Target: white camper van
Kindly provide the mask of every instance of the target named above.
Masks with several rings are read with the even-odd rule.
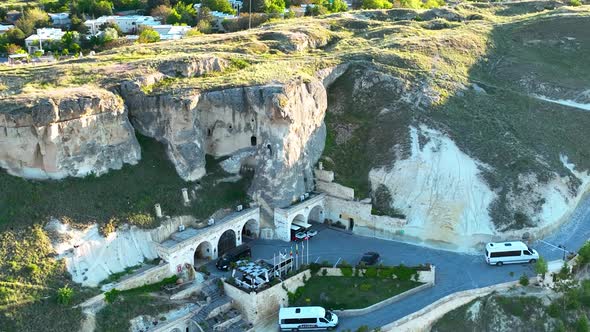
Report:
[[[333,313],[318,306],[308,306],[306,307],[293,307],[281,308],[279,312],[279,325],[281,330],[288,331],[322,330],[326,329],[331,330],[336,328],[338,324],[338,317]]]
[[[487,263],[491,265],[502,266],[503,264],[518,263],[534,263],[539,259],[539,255],[537,251],[529,247],[524,243],[520,241],[514,241],[512,242],[490,243],[486,244],[485,253],[485,259]]]

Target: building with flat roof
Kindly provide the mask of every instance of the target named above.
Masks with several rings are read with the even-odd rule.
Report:
[[[54,28],[41,28],[37,29],[37,33],[30,36],[25,39],[25,43],[28,50],[29,54],[31,54],[39,50],[43,51],[43,44],[54,41],[60,41],[63,36],[66,33],[60,29]]]
[[[160,40],[173,40],[182,39],[188,32],[191,28],[190,26],[186,26],[164,25],[151,26],[151,28],[155,30],[160,36]]]
[[[128,34],[136,34],[141,26],[156,26],[161,25],[160,21],[151,16],[132,15],[128,16],[103,16],[96,19],[90,20],[85,21],[84,23],[89,29],[89,33],[94,36],[100,32],[100,27],[104,24],[109,23],[113,23],[118,25],[123,33]]]

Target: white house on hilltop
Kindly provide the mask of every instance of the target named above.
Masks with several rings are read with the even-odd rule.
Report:
[[[30,36],[25,39],[25,43],[27,47],[29,54],[31,54],[39,50],[43,50],[43,43],[54,41],[59,41],[63,36],[66,33],[60,29],[52,28],[41,28],[37,29],[37,33]]]
[[[129,15],[131,16],[103,16],[96,19],[90,20],[85,21],[84,24],[89,28],[89,32],[91,35],[95,35],[99,33],[101,26],[106,23],[113,23],[119,26],[123,33],[130,34],[138,33],[137,32],[140,26],[156,26],[161,25],[160,21],[151,16]]]

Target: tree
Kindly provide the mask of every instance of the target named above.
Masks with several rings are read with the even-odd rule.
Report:
[[[169,6],[163,5],[159,5],[159,6],[151,10],[150,15],[160,20],[163,24],[167,24],[167,19],[170,15],[172,10]]]
[[[202,0],[202,6],[204,6],[208,8],[213,11],[217,11],[230,14],[235,14],[236,12],[237,11],[232,8],[232,6],[228,0]]]
[[[333,13],[347,11],[348,7],[348,6],[344,0],[332,0],[327,7],[328,10]]]
[[[360,6],[364,9],[389,9],[393,7],[393,5],[387,0],[363,0],[362,2],[362,6]]]
[[[283,14],[286,7],[285,0],[264,0],[264,11],[265,13],[275,15],[275,16]]]
[[[15,25],[27,35],[27,36],[32,34],[36,28],[46,27],[50,25],[50,18],[46,12],[38,8],[32,8],[25,11],[24,15],[15,22]]]
[[[9,29],[5,34],[7,41],[10,43],[22,45],[24,44],[24,40],[26,37],[25,33],[21,30],[19,28],[15,27],[16,28]]]
[[[583,266],[590,262],[590,241],[587,241],[579,250],[578,265]]]
[[[158,42],[160,39],[160,35],[156,31],[151,28],[145,28],[141,33],[138,39],[139,44],[140,43],[149,43]]]
[[[113,22],[106,22],[99,27],[99,30],[105,31],[107,28],[111,28],[115,30],[117,32],[117,36],[123,36],[124,34],[122,30],[119,25]]]
[[[172,9],[170,14],[167,19],[168,24],[186,24],[191,26],[195,25],[197,13],[195,9],[191,3],[187,4],[181,1],[180,0]]]
[[[159,6],[162,6],[171,7],[171,3],[170,0],[147,0],[147,4],[146,8],[149,12],[150,11]]]
[[[106,28],[102,33],[100,37],[99,42],[102,44],[110,42],[118,38],[119,36],[117,32],[114,28]]]
[[[548,270],[548,266],[547,262],[543,257],[539,257],[538,261],[535,264],[534,268],[536,273],[542,276],[543,281]]]
[[[399,0],[399,6],[403,8],[408,8],[419,9],[423,7],[423,5],[422,0]]]
[[[578,319],[576,323],[576,332],[586,332],[590,331],[590,329],[587,317],[586,316],[583,312],[580,317]]]

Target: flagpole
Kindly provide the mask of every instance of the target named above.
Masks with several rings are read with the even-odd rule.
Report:
[[[307,247],[306,245],[307,249],[307,263],[309,266],[309,237],[307,237]]]

